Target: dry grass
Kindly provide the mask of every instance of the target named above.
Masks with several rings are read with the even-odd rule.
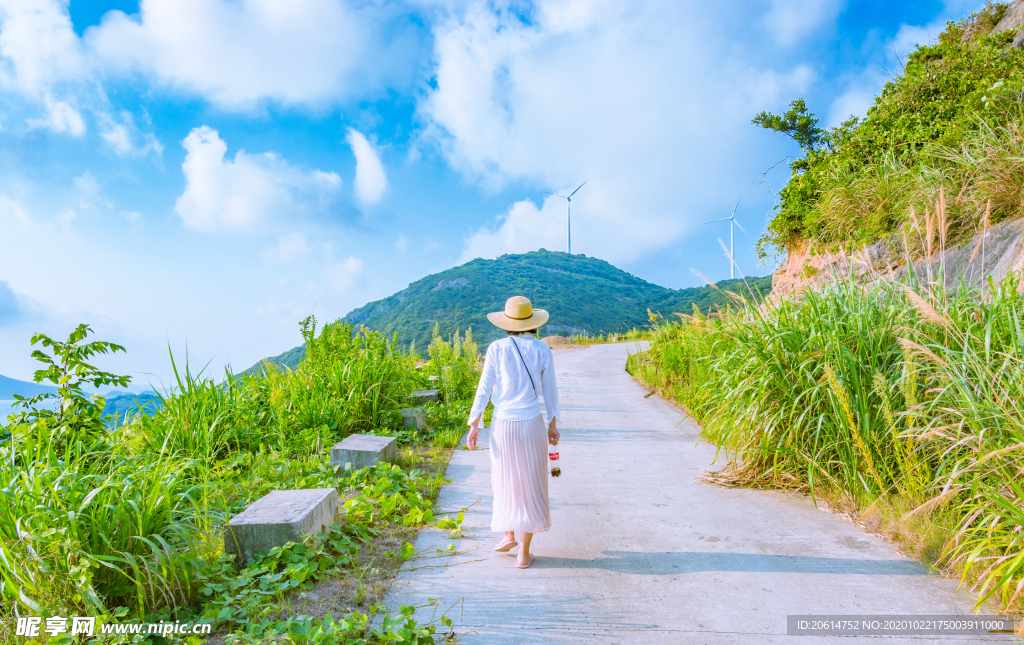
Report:
[[[929,257],[941,249],[960,245],[977,232],[977,223],[984,219],[986,225],[1024,216],[1024,126],[1019,119],[1005,126],[995,127],[979,121],[977,130],[964,140],[960,148],[933,145],[925,149],[912,165],[890,152],[873,164],[853,170],[845,167],[832,168],[824,191],[814,206],[815,238],[827,245],[873,241],[890,233],[912,231],[909,251]]]

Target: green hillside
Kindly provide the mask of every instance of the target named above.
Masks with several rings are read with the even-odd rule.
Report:
[[[807,241],[817,249],[860,246],[888,236],[914,255],[930,248],[936,235],[952,246],[974,235],[979,228],[1002,220],[1024,216],[1021,177],[1024,172],[1024,51],[1020,46],[1020,13],[1009,14],[1007,3],[992,2],[961,21],[949,22],[934,44],[919,47],[908,56],[904,72],[888,82],[863,120],[852,118],[838,127],[823,129],[802,99],[795,100],[783,115],[762,112],[753,119],[755,124],[793,137],[803,152],[791,165],[792,175],[781,194],[775,216],[757,245],[762,256],[803,247]]]
[[[537,307],[550,311],[550,321],[540,332],[544,335],[596,334],[623,331],[649,324],[648,309],[666,315],[676,312],[692,313],[694,303],[704,311],[726,300],[722,292],[710,286],[674,290],[649,283],[595,257],[542,250],[523,254],[502,256],[495,260],[478,259],[417,281],[395,294],[353,310],[343,320],[391,335],[397,333],[403,345],[415,341],[418,351],[425,352],[436,323],[443,335],[470,328],[482,346],[504,334],[486,320],[486,313],[503,309],[505,300],[512,295],[525,295]],[[304,355],[303,348],[299,347],[268,360],[276,364],[295,367]],[[772,282],[769,277],[749,279],[749,285],[767,295]],[[741,279],[718,282],[720,289],[747,290]]]

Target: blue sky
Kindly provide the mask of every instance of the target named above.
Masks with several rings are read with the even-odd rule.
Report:
[[[750,235],[737,235],[737,265],[747,275],[765,275],[775,266],[759,266],[753,248],[789,172],[784,164],[762,177],[762,172],[797,149],[783,137],[749,125],[753,115],[803,96],[827,126],[863,112],[909,51],[983,3],[960,0],[910,2],[795,0],[693,2],[624,0],[491,1],[175,0],[112,1],[0,0],[0,373],[27,380],[34,368],[27,339],[36,331],[64,337],[79,321],[91,324],[100,338],[124,344],[129,352],[103,364],[145,385],[169,378],[168,349],[218,373],[227,362],[240,368],[299,344],[298,321],[311,312],[328,321],[425,276],[471,259],[544,248],[565,250],[565,202],[546,195],[588,182],[573,200],[573,251],[599,257],[652,282],[675,288],[701,284],[692,267],[715,281],[729,275],[719,241],[729,229],[703,222],[727,216],[739,198],[738,219]]]

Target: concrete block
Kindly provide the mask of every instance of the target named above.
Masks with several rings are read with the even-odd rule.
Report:
[[[397,456],[397,438],[379,436],[355,434],[346,438],[332,447],[330,453],[330,464],[344,468],[346,464],[351,464],[351,468],[355,470],[374,465],[380,461],[393,462]]]
[[[402,417],[404,427],[411,427],[415,429],[421,429],[426,427],[426,417],[422,408],[406,408],[400,410]]]
[[[340,498],[338,492],[332,488],[321,489],[275,490],[256,501],[244,511],[230,520],[224,532],[225,552],[236,556],[236,562],[240,567],[257,552],[267,552],[275,546],[282,546],[291,541],[300,543],[302,536],[320,533],[334,522]]]
[[[408,395],[407,399],[414,404],[419,405],[429,402],[437,402],[440,398],[440,393],[438,389],[431,389],[425,390],[416,391]]]

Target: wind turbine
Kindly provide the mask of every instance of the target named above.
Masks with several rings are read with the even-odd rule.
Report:
[[[587,182],[585,181],[568,196],[565,196],[558,194],[548,192],[547,194],[562,198],[567,200],[567,243],[568,253],[571,254],[571,197],[577,193]]]
[[[730,259],[730,278],[735,278],[735,265],[734,242],[734,230],[733,226],[739,227],[741,231],[747,234],[740,224],[735,219],[735,214],[738,207],[739,199],[730,217],[705,223],[707,224],[716,223],[723,221],[730,221],[730,245],[729,249]]]

